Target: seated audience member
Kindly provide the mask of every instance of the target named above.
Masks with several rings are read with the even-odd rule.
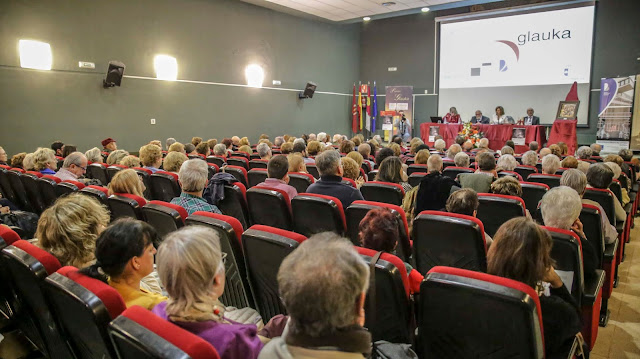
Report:
[[[247,155],[251,155],[253,152],[253,151],[249,145],[243,145],[238,148],[238,152],[243,152],[247,154]]]
[[[184,162],[188,160],[188,157],[184,154],[180,152],[169,152],[166,156],[163,161],[163,167],[164,171],[170,172],[178,174],[180,168]]]
[[[582,146],[580,147],[579,147],[576,153],[579,159],[577,168],[585,174],[586,174],[591,164],[590,162],[584,161],[590,159],[592,155],[592,150],[590,147],[586,146]]]
[[[462,148],[462,146],[466,140],[464,136],[460,135],[457,135],[455,139],[455,143],[461,146]]]
[[[479,206],[479,201],[477,193],[472,188],[464,188],[466,189],[461,189],[452,193],[447,200],[445,208],[447,212],[466,215],[473,217],[477,217],[477,210]],[[492,238],[485,232],[484,234],[486,246],[488,249],[492,242]]]
[[[179,142],[175,142],[168,148],[168,152],[180,152],[186,155],[185,145]]]
[[[355,145],[352,141],[348,140],[340,143],[339,148],[340,153],[347,154],[355,149]]]
[[[264,348],[258,357],[262,359],[281,358],[358,358],[369,357],[371,352],[371,333],[363,327],[365,321],[364,304],[368,288],[369,268],[353,247],[350,242],[332,233],[320,233],[301,243],[299,247],[283,260],[278,272],[278,284],[280,296],[285,304],[289,317],[287,336],[272,339]]]
[[[513,155],[508,154],[504,154],[498,159],[497,164],[498,171],[508,171],[513,172],[515,168],[518,164],[517,160],[513,157]]]
[[[468,140],[464,142],[462,146],[464,152],[471,152],[473,150],[474,146],[474,144],[469,140]]]
[[[236,147],[239,147],[240,145],[240,137],[236,136],[232,136],[231,141],[232,141],[232,145]]]
[[[578,168],[578,161],[575,157],[571,156],[566,156],[561,162],[561,167],[564,168],[574,168],[574,169]]]
[[[11,157],[10,166],[14,168],[23,168],[23,162],[26,155],[26,152],[22,152],[17,154],[16,154]],[[4,150],[0,147],[0,158],[2,157],[1,154]],[[5,155],[6,157],[6,153],[5,151]],[[7,165],[9,164],[4,164]]]
[[[128,168],[140,167],[140,160],[137,156],[131,155],[127,155],[121,160],[119,164],[124,166]]]
[[[96,147],[93,148],[85,152],[85,157],[87,158],[88,162],[95,163],[103,163],[104,161],[101,151]]]
[[[515,150],[515,144],[513,140],[508,140],[505,142],[505,146],[507,146],[514,150]]]
[[[63,181],[66,180],[71,180],[76,181],[86,173],[87,165],[88,161],[87,157],[80,152],[75,152],[66,157],[61,168],[54,176],[58,178]]]
[[[175,138],[171,137],[169,138],[167,138],[165,142],[165,146],[167,150],[168,151],[171,145],[177,142]]]
[[[217,139],[210,139],[206,141],[208,145],[210,150],[210,154],[212,154],[214,148],[218,143]]]
[[[629,149],[622,149],[618,152],[618,156],[619,156],[626,162],[630,162],[633,157],[633,151]]]
[[[270,146],[265,143],[260,143],[256,148],[256,150],[261,159],[266,160],[270,160],[272,156],[272,152]]]
[[[141,162],[144,168],[149,170],[153,173],[157,172],[162,163],[162,153],[161,148],[155,145],[149,144],[141,147],[139,153]]]
[[[414,164],[424,164],[426,165],[430,156],[430,153],[428,149],[422,149],[417,152],[415,157],[414,158]]]
[[[544,332],[545,353],[547,358],[556,358],[567,357],[577,333],[581,331],[582,326],[578,306],[558,275],[553,268],[553,261],[550,254],[553,243],[550,234],[529,219],[518,217],[508,221],[500,227],[494,237],[494,241],[487,254],[487,273],[521,282],[531,287],[538,293],[540,302]]]
[[[123,150],[117,150],[112,152],[111,152],[107,158],[106,163],[107,166],[116,164],[120,164],[120,163],[124,157],[128,156],[129,154],[127,151]]]
[[[227,153],[227,155],[228,157],[233,150],[232,146],[233,146],[232,140],[229,138],[224,138],[221,143],[225,145],[226,147]]]
[[[284,142],[280,147],[281,154],[286,155],[287,155],[293,152],[293,144],[289,142]]]
[[[267,169],[268,177],[264,182],[257,185],[260,187],[265,187],[279,189],[287,193],[290,201],[298,194],[296,189],[288,184],[289,180],[288,172],[289,168],[289,163],[286,155],[276,155],[269,160]]]
[[[589,278],[595,275],[597,256],[593,245],[586,237],[583,232],[583,225],[579,219],[582,208],[582,202],[580,197],[576,191],[569,187],[565,186],[561,186],[550,189],[542,198],[539,205],[543,220],[545,226],[572,231],[580,237],[583,259],[583,269],[585,278]]]
[[[446,156],[447,159],[454,160],[456,155],[457,154],[461,152],[462,152],[462,147],[458,144],[452,144],[447,151]]]
[[[521,161],[522,159],[522,165],[535,167],[537,165],[538,161],[538,155],[535,151],[531,150],[526,152],[522,155]]]
[[[287,156],[287,157],[289,164],[289,172],[308,173],[305,162],[302,156],[298,153],[292,153]]]
[[[119,194],[119,193],[130,194],[134,195],[145,198],[144,197],[145,186],[141,178],[134,169],[124,169],[117,172],[113,177],[108,186],[108,195]]]
[[[305,164],[315,163],[314,162],[313,158],[308,158],[307,154],[306,145],[303,139],[296,139],[293,144],[293,146],[292,153],[296,153],[300,154],[303,159]]]
[[[314,157],[321,153],[324,148],[324,145],[319,141],[312,140],[307,143],[306,151],[308,156]]]
[[[200,155],[207,156],[210,154],[210,148],[208,144],[209,143],[202,141],[204,142],[202,142],[196,146],[196,153]]]
[[[188,143],[184,145],[185,152],[187,156],[193,155],[193,156],[197,155],[196,148],[192,143]],[[226,151],[226,146],[225,148],[225,153]],[[226,153],[225,154],[226,156]]]
[[[23,169],[26,171],[34,171],[35,169],[34,157],[34,153],[27,153],[24,158],[23,163]]]
[[[402,154],[402,150],[400,145],[394,142],[391,143],[387,146],[393,151],[393,155],[397,157],[400,157]]]
[[[74,266],[79,269],[94,263],[94,251],[96,240],[109,222],[110,218],[107,209],[99,203],[97,199],[80,193],[73,193],[60,198],[50,207],[41,214],[35,236],[38,241],[37,245],[57,258],[62,266]]]
[[[206,200],[202,198],[202,194],[208,183],[208,166],[206,162],[199,159],[192,159],[184,162],[179,171],[179,180],[182,190],[180,196],[172,199],[170,203],[182,206],[190,215],[197,211],[206,211],[214,213],[221,214],[220,210],[216,206],[209,204]]]
[[[245,145],[250,146],[250,143],[248,137],[245,136],[240,139],[239,144],[241,146]]]
[[[64,143],[60,141],[55,141],[51,144],[50,148],[53,150],[54,150],[56,156],[62,156],[62,149],[64,145]]]
[[[478,168],[475,173],[462,173],[458,175],[459,181],[463,189],[464,188],[472,188],[478,193],[489,193],[491,184],[497,177],[495,156],[487,152],[481,152],[476,157],[476,161],[478,165]]]
[[[341,157],[341,164],[343,168],[343,177],[351,179],[355,181],[358,188],[365,182],[363,177],[361,176],[360,167],[358,166],[356,161],[348,157]]]
[[[542,173],[545,174],[550,174],[554,175],[557,172],[561,165],[559,158],[559,157],[553,154],[549,154],[551,155],[547,155],[542,158]]]
[[[446,142],[442,139],[439,139],[434,142],[434,147],[438,154],[445,155],[444,150],[446,146]]]
[[[162,151],[162,142],[159,140],[153,140],[148,143],[148,144],[152,144],[158,146]]]
[[[403,164],[399,158],[395,156],[391,156],[382,161],[375,179],[377,181],[399,184],[403,187],[404,191],[407,192],[413,188],[408,182],[408,178],[403,168]]]
[[[74,145],[69,144],[65,144],[62,149],[62,157],[65,158],[70,154],[77,151],[77,147]]]
[[[376,208],[369,211],[359,224],[359,239],[362,247],[395,255],[398,244],[399,233],[396,216],[387,208]],[[404,262],[405,267],[408,278],[411,293],[420,293],[420,285],[424,277],[408,263]]]
[[[469,168],[470,162],[470,160],[469,155],[464,152],[459,152],[461,153],[456,154],[454,160],[455,166],[458,167]]]
[[[416,195],[414,212],[416,216],[422,211],[427,210],[441,210],[445,207],[447,200],[452,192],[459,189],[456,182],[447,176],[443,176],[441,172],[443,167],[442,159],[439,155],[435,154],[429,157],[427,165],[428,170],[428,174],[422,178]]]
[[[138,305],[150,310],[156,305],[168,299],[164,296],[145,290],[142,280],[153,272],[154,266],[154,257],[156,250],[153,243],[161,241],[154,228],[144,222],[130,218],[121,218],[112,223],[97,239],[95,245],[95,263],[81,270],[82,273],[106,283],[113,287],[122,297],[127,307]]]
[[[609,162],[605,161],[604,164],[610,167],[614,174],[613,179],[614,180],[618,179],[622,172],[620,166],[614,162]],[[627,205],[630,201],[630,198],[628,194],[627,189],[623,186],[621,184],[621,204],[623,207]]]
[[[200,337],[214,346],[221,359],[257,358],[263,345],[257,334],[257,327],[253,324],[241,324],[225,318],[225,306],[219,299],[225,290],[225,269],[224,262],[226,255],[221,250],[219,235],[213,229],[202,226],[188,226],[168,234],[158,249],[156,259],[159,277],[168,294],[168,300],[155,306],[152,311],[157,315]]]
[[[625,170],[623,169],[628,167],[627,166],[624,162],[623,158],[621,156],[613,154],[608,154],[603,160],[604,163],[610,162],[615,163],[622,169],[620,170]]]
[[[486,138],[481,138],[478,142],[478,147],[472,150],[472,152],[476,152],[484,150],[489,152],[492,153],[494,152],[489,148],[489,140]]]
[[[113,151],[117,150],[117,144],[115,140],[109,137],[109,138],[102,140],[101,143],[103,147],[103,152],[111,153]]]
[[[511,176],[505,176],[498,179],[491,184],[491,193],[518,197],[522,198],[522,187],[519,181],[515,178]],[[526,217],[531,218],[529,211],[525,208]]]
[[[560,148],[561,152],[561,156],[558,157],[565,156],[568,154],[568,145],[564,142],[558,142],[557,144]]]
[[[274,140],[274,146],[279,148],[285,141],[284,140],[283,136],[276,136]]]
[[[386,147],[380,149],[375,156],[375,161],[377,166],[380,166],[381,162],[388,157],[394,156],[394,151],[390,148]]]
[[[200,137],[192,137],[191,143],[194,147],[198,147],[196,146],[201,143],[203,139]]]
[[[345,156],[354,160],[358,166],[358,169],[360,169],[364,160],[361,154],[355,151],[351,151]]]
[[[342,183],[343,168],[341,164],[339,152],[333,150],[329,150],[321,153],[316,159],[316,165],[321,179],[308,187],[307,192],[312,193],[331,196],[335,197],[341,201],[344,211],[354,200],[365,200],[359,190],[349,185]]]
[[[38,148],[33,154],[33,163],[34,169],[44,175],[55,175],[57,167],[57,160],[55,156],[55,152],[48,148]]]
[[[213,153],[215,156],[227,158],[227,149],[225,145],[221,143],[218,144],[213,147]],[[260,146],[259,144],[258,147]]]
[[[602,148],[601,145],[594,143],[595,144],[591,144],[590,147],[592,151],[592,156],[600,156],[600,152]]]
[[[615,242],[618,235],[615,227],[610,224],[607,214],[598,202],[583,198],[585,191],[586,191],[587,181],[586,175],[577,169],[570,169],[563,172],[562,177],[560,181],[560,185],[569,187],[575,190],[580,197],[583,204],[587,204],[595,206],[598,208],[601,215],[601,221],[602,233],[604,234],[605,242],[608,244]]]
[[[269,136],[265,134],[261,134],[259,138],[259,140],[263,140],[264,139],[268,140],[269,138]],[[315,138],[315,134],[312,134],[309,136],[313,135],[314,139]]]
[[[548,147],[551,152],[551,154],[553,154],[559,158],[563,157],[562,156],[562,148],[557,144],[553,144]]]
[[[539,146],[538,142],[534,141],[533,141],[529,143],[529,150],[534,151],[538,151],[539,147]]]
[[[506,145],[500,150],[500,154],[503,155],[509,155],[513,156],[515,153],[514,149],[511,147]]]
[[[591,188],[608,189],[613,180],[614,173],[611,168],[603,163],[597,163],[590,166],[586,175],[587,179],[587,188]],[[615,207],[615,216],[617,222],[624,222],[626,219],[626,213],[620,202],[615,195],[613,199]]]
[[[539,158],[541,159],[548,155],[552,153],[550,149],[546,147],[544,148],[542,148],[539,152]]]

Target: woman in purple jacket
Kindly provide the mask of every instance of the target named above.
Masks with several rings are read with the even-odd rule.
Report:
[[[257,334],[257,326],[237,323],[225,318],[225,306],[217,299],[224,293],[225,279],[224,259],[226,255],[221,252],[219,237],[215,231],[209,228],[200,226],[188,226],[167,236],[160,246],[156,258],[158,273],[169,297],[168,301],[159,304],[152,310],[155,314],[199,336],[213,345],[222,359],[249,358],[256,358],[263,346]]]

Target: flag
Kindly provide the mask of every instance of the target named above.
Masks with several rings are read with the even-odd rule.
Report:
[[[371,131],[375,133],[376,128],[377,108],[377,93],[376,84],[374,80],[373,95],[372,113],[371,120]]]
[[[366,117],[365,126],[368,131],[371,131],[370,123],[371,113],[371,95],[370,97],[371,91],[370,84],[368,84],[367,87],[367,92],[366,111]]]
[[[359,120],[359,130],[361,130],[363,126],[362,125],[362,111],[361,107],[362,101],[362,85],[359,86],[358,100],[358,104]]]
[[[353,88],[352,109],[352,130],[354,134],[358,132],[358,109],[356,103],[356,86],[354,82]]]

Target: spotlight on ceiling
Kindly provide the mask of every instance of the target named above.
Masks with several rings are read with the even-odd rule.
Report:
[[[424,13],[428,12],[431,10],[427,7],[424,7],[420,10]]]
[[[370,21],[371,19],[371,18],[367,16],[368,17],[363,17],[363,21]]]
[[[389,2],[384,2],[380,4],[383,6],[391,6],[396,5],[396,3],[392,1],[387,1]]]

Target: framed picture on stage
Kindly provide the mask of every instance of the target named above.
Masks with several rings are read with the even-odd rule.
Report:
[[[433,142],[435,141],[435,137],[439,135],[440,129],[440,127],[438,126],[431,126],[429,129],[429,142]]]
[[[513,141],[515,145],[521,145],[521,146],[525,145],[525,141],[526,129],[522,128],[513,128],[512,131],[512,141]]]
[[[580,101],[560,101],[556,117],[558,119],[571,120],[575,120],[577,116]]]

